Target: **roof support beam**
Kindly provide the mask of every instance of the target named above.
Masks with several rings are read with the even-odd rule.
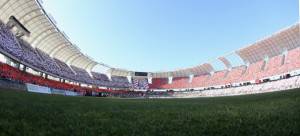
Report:
[[[90,70],[90,71],[94,70],[92,69],[99,63],[93,62],[87,66],[86,69]]]
[[[26,24],[33,20],[37,18],[42,16],[42,14],[37,14],[39,15],[34,16],[31,18],[27,20],[24,20],[23,24],[26,25],[28,25]]]
[[[12,1],[14,0],[9,0],[5,3],[4,3],[0,9],[2,10],[4,6],[10,2],[11,1]],[[0,15],[2,18],[4,13],[5,14],[8,9],[12,7],[10,7],[5,10],[3,11],[5,12],[0,13]],[[19,0],[15,0],[15,1],[9,4],[13,5]],[[4,19],[9,19],[9,15],[8,14],[5,18],[4,16]],[[3,19],[3,21],[4,21],[4,20]],[[5,21],[5,23],[6,23],[6,22]]]
[[[5,3],[4,3],[2,7],[0,8],[3,9],[3,7],[11,1],[13,1],[13,2],[9,4],[11,5],[15,5],[15,3],[19,0],[9,0]],[[4,12],[2,13],[1,14],[1,15],[5,13]]]
[[[28,3],[32,2],[32,0],[28,0],[28,1],[23,0],[21,1],[25,3],[21,3],[20,2],[19,7],[25,5],[26,5],[26,7],[22,9],[18,8],[19,12],[14,13],[17,15],[19,15],[20,13],[24,13],[24,10],[28,8],[31,8],[33,6],[28,6]],[[21,22],[22,19],[23,18],[27,15],[31,13],[31,11],[30,11],[26,13],[22,16],[18,18]],[[34,4],[33,5],[34,7]]]
[[[35,46],[38,47],[40,43],[48,39],[52,36],[57,35],[55,34],[60,34],[56,31],[54,31],[50,33],[45,35],[46,36],[42,36],[39,40],[35,39],[38,41],[34,41],[31,43],[35,43]],[[39,37],[38,35],[37,37]]]
[[[231,69],[232,67],[231,63],[230,62],[227,58],[223,57],[219,57],[218,59],[224,64],[227,69]]]
[[[75,61],[84,55],[81,54],[81,53],[77,55],[76,56],[69,60],[69,64],[72,65],[74,62]]]
[[[59,46],[54,47],[52,51],[49,52],[50,56],[55,56],[57,52],[58,52],[63,49],[69,46],[71,43],[62,43],[64,44],[60,44],[62,45],[58,47]]]
[[[79,53],[75,53],[67,58],[66,59],[65,61],[66,63],[71,65],[70,61],[71,63],[74,59],[75,58],[79,56],[79,57],[83,54]]]
[[[45,40],[40,44],[38,44],[38,47],[41,48],[47,48],[47,50],[49,49],[46,47],[53,47],[53,46],[58,44],[62,42],[62,40],[65,40],[59,35],[53,35],[51,36]]]
[[[58,48],[62,48],[63,47],[67,45],[65,44],[69,44],[69,42],[65,42],[65,41],[60,42],[60,40],[56,41],[58,42],[54,42],[50,44],[49,43],[49,47],[51,45],[52,48],[48,50],[50,50],[49,53],[50,54],[55,50]]]
[[[34,37],[31,38],[33,38],[30,42],[31,44],[35,42],[42,34],[48,31],[50,31],[54,29],[52,28],[47,28],[49,29],[44,29],[46,30],[42,31],[39,33]]]
[[[66,60],[74,55],[74,54],[74,51],[76,55],[78,52],[78,50],[71,46],[66,46],[62,49],[61,49],[54,54],[53,57],[58,57],[62,55],[60,54],[64,54],[65,50],[68,50],[68,51],[73,53],[73,54],[70,55],[70,54],[66,57],[64,58],[68,58],[64,60],[67,62]],[[67,48],[69,48],[69,50],[68,49],[64,49]]]
[[[9,1],[10,0],[6,0],[0,7],[1,10]]]
[[[30,11],[23,15],[24,16],[19,17],[19,20],[22,21],[24,20],[24,18],[32,13],[40,10],[41,9],[34,9]],[[30,19],[31,19],[31,18],[30,17]]]
[[[79,59],[73,62],[76,66],[78,66],[82,68],[83,68],[87,67],[85,66],[89,64],[90,60],[88,59],[84,56],[85,57],[82,57]]]
[[[84,68],[84,69],[88,70],[92,64],[95,64],[93,63],[95,62],[91,61],[88,63],[87,64]]]
[[[45,30],[48,29],[52,29],[51,27],[52,25],[47,24],[48,22],[49,21],[45,20],[40,21],[42,20],[36,20],[34,23],[33,21],[35,20],[31,20],[25,25],[30,25],[35,24],[38,22],[38,25],[34,25],[36,26],[30,30],[34,32],[41,31],[41,29]],[[40,27],[41,25],[42,27],[43,28]],[[38,36],[38,35],[36,32],[37,36]],[[30,24],[29,23],[30,21]]]

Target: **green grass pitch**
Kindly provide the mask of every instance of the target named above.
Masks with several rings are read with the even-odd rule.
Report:
[[[232,136],[256,136],[260,135],[275,136],[300,135],[300,89],[287,91],[253,95],[210,98],[178,99],[118,99],[87,97],[71,97],[37,94],[4,90],[0,91],[0,135],[29,136],[47,135],[51,136],[56,135],[77,136],[81,135],[90,136],[94,135],[115,136],[119,136],[123,135],[130,136],[186,136],[190,135],[201,136],[223,135]]]

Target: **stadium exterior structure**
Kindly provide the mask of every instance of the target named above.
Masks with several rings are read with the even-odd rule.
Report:
[[[221,71],[215,71],[213,67],[209,62],[193,67],[164,72],[147,72],[141,76],[137,76],[138,72],[111,67],[103,63],[97,62],[87,55],[82,53],[78,47],[70,41],[67,35],[57,27],[56,22],[51,15],[46,12],[42,6],[41,1],[35,0],[4,0],[0,2],[1,37],[2,39],[0,52],[5,56],[3,60],[8,64],[13,65],[18,69],[21,69],[26,72],[37,73],[43,78],[57,81],[61,83],[69,84],[91,88],[119,88],[126,89],[130,88],[140,90],[156,89],[161,90],[172,89],[176,90],[187,89],[198,89],[225,88],[262,82],[266,80],[276,80],[299,74],[300,65],[299,61],[300,53],[300,41],[299,22],[293,25],[279,31],[270,36],[256,42],[226,55],[218,58],[227,68]],[[233,54],[238,55],[243,61],[245,65],[233,67],[230,61],[227,57]],[[101,73],[93,71],[96,66],[104,68],[105,72]]]

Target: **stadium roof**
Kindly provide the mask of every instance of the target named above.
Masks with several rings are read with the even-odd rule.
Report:
[[[32,46],[42,50],[47,53],[51,56],[55,58],[59,59],[71,65],[86,69],[92,69],[98,63],[86,55],[82,53],[78,47],[71,42],[64,32],[57,28],[55,20],[50,16],[52,15],[47,14],[41,5],[39,1],[33,0],[0,0],[0,19],[6,23],[9,21],[9,17],[13,15],[31,32],[31,36],[24,36],[24,40],[31,44]]]
[[[71,42],[66,34],[57,27],[55,21],[51,15],[47,14],[42,6],[40,1],[32,0],[0,0],[0,19],[6,23],[9,21],[10,16],[14,16],[30,31],[31,35],[27,37],[25,35],[24,40],[28,42],[33,46],[47,53],[51,56],[67,63],[67,64],[76,66],[88,70],[92,70],[97,64],[108,69],[108,73],[112,75],[123,76],[132,76],[134,72],[133,71],[116,68],[113,68],[105,64],[95,61],[87,55],[83,54],[78,47]],[[268,57],[272,57],[281,54],[286,51],[296,48],[300,46],[299,34],[299,22],[291,27],[283,30],[269,37],[263,39],[246,47],[233,52],[239,55],[245,63],[253,63]],[[214,67],[208,62],[194,67],[175,70],[174,71],[158,72],[153,72],[148,74],[155,78],[170,77],[187,77],[190,75],[195,75],[208,74],[214,71]],[[226,57],[228,56],[222,56],[217,59],[224,63],[228,68],[231,67],[230,61]]]
[[[286,51],[296,48],[300,46],[300,39],[299,24],[297,24],[285,29],[284,29],[272,35],[246,47],[236,51],[237,54],[247,63],[253,63],[264,59],[267,57],[272,57],[281,54]]]

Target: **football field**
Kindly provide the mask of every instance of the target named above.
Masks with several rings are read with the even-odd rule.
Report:
[[[84,135],[88,136],[97,135],[116,136],[120,135],[137,136],[160,136],[164,135],[177,136],[194,135],[201,136],[221,135],[236,136],[249,135],[253,136],[258,135],[276,135],[280,136],[293,135],[300,135],[300,90],[294,90],[271,93],[252,95],[226,97],[208,98],[182,99],[119,99],[88,97],[71,97],[28,93],[2,90],[0,93],[0,135],[26,135],[30,136],[37,135]]]

